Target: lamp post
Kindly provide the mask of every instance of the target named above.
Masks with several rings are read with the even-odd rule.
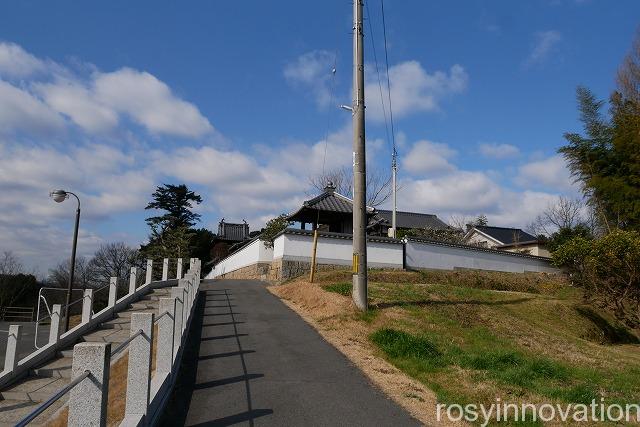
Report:
[[[66,303],[64,312],[65,320],[65,331],[69,331],[69,306],[71,302],[71,296],[74,279],[77,242],[80,214],[80,201],[77,195],[71,192],[63,190],[55,190],[50,193],[50,196],[55,202],[60,203],[69,198],[69,194],[75,197],[77,201],[77,205],[74,232],[71,261],[69,279],[66,298]]]

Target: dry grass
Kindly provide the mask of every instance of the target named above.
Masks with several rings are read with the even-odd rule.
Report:
[[[348,320],[359,316],[349,298],[324,291],[320,286],[301,280],[278,286],[272,286],[267,289],[278,296],[291,308],[316,329],[327,340],[359,367],[372,382],[423,424],[428,425],[435,417],[436,395],[421,383],[410,377],[377,355],[374,347],[368,339],[370,329],[366,322],[352,322]],[[321,282],[326,283],[326,277],[322,277]]]

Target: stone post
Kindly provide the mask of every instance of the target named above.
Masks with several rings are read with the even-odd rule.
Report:
[[[145,280],[145,284],[151,283],[152,279],[152,275],[153,261],[152,259],[148,259],[147,261],[146,276]]]
[[[4,367],[4,373],[12,371],[17,367],[18,361],[19,356],[18,355],[20,340],[22,325],[10,325],[7,338],[7,344],[5,356]]]
[[[61,304],[55,304],[52,308],[50,319],[51,320],[49,338],[49,344],[55,343],[58,341],[60,334],[60,324]]]
[[[135,312],[131,314],[131,335],[133,335],[142,329],[142,334],[133,339],[129,345],[128,374],[127,381],[126,398],[125,417],[132,416],[145,416],[149,405],[151,370],[151,352],[153,337],[153,325],[154,313],[137,313]]]
[[[177,279],[181,279],[182,278],[183,260],[182,258],[178,258],[177,261],[177,272],[176,277]]]
[[[117,277],[111,277],[110,280],[109,288],[108,301],[108,307],[114,307],[116,302],[117,296]]]
[[[137,284],[137,280],[138,268],[136,267],[131,267],[130,273],[129,288],[129,294],[133,294],[135,292]]]
[[[180,346],[182,339],[183,314],[184,294],[184,288],[180,287],[172,287],[171,290],[171,297],[175,299],[176,302],[174,318],[174,354],[173,356],[175,360],[177,353],[178,349]]]
[[[186,292],[184,293],[183,310],[183,323],[186,323],[186,318],[187,320],[190,307],[190,286],[189,275],[186,275],[184,278],[179,280],[178,286],[184,288]]]
[[[168,279],[169,260],[168,258],[164,258],[163,261],[162,277],[162,281],[167,281]]]
[[[111,347],[111,343],[102,343],[84,342],[75,345],[73,351],[72,378],[76,378],[86,371],[90,371],[90,375],[70,390],[68,405],[69,409],[68,416],[68,426],[72,427],[81,426],[106,426],[109,377]]]
[[[176,302],[176,298],[159,298],[159,317],[164,313],[169,313],[158,321],[157,353],[156,354],[156,373],[163,373],[170,374],[173,363],[174,343],[174,325]]]
[[[93,289],[85,289],[84,291],[82,309],[81,323],[84,324],[88,323],[91,319],[92,312],[93,296]]]

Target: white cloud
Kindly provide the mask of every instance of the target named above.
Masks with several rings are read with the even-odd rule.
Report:
[[[88,132],[93,133],[102,133],[114,129],[118,123],[118,114],[114,109],[98,102],[94,93],[88,88],[78,82],[68,81],[58,81],[60,82],[36,85],[37,91],[42,95],[44,99],[53,109],[70,117],[73,122]]]
[[[562,39],[562,36],[560,32],[555,30],[549,30],[536,33],[534,37],[535,38],[532,50],[525,61],[525,66],[531,66],[542,63],[545,61],[553,50]]]
[[[286,64],[283,72],[286,79],[289,83],[297,87],[310,88],[314,99],[319,106],[323,107],[328,105],[331,97],[330,88],[333,65],[335,60],[335,55],[325,50],[316,50],[302,54],[294,60]]]
[[[495,159],[501,159],[510,158],[518,156],[520,152],[519,148],[513,145],[508,144],[486,143],[480,143],[479,148],[480,154],[485,157]]]
[[[522,187],[527,188],[545,188],[557,191],[568,191],[575,190],[575,186],[572,181],[564,159],[559,154],[542,160],[530,162],[519,167],[515,182]]]
[[[0,42],[0,77],[17,78],[26,77],[32,74],[45,69],[45,64],[40,60],[31,54],[27,52],[21,47],[13,43]]]
[[[446,144],[433,142],[425,140],[422,140],[415,143],[409,150],[402,160],[402,168],[415,175],[422,174],[430,175],[453,171],[456,167],[448,161],[457,153]]]
[[[469,78],[463,67],[457,64],[451,67],[450,72],[437,71],[431,74],[426,71],[418,61],[407,61],[390,67],[389,72],[391,84],[391,98],[394,117],[399,118],[421,112],[439,111],[441,100],[450,95],[462,92],[467,88]],[[367,95],[367,116],[379,121],[384,119],[381,100],[380,99],[377,79],[367,82],[365,89]],[[385,95],[385,105],[388,110],[388,100]]]
[[[152,133],[196,138],[213,131],[211,124],[199,111],[194,105],[176,97],[168,86],[150,73],[142,72],[128,68],[123,68],[114,72],[97,74],[94,82],[95,94],[101,102],[114,110],[128,115],[135,121],[144,126]]]
[[[431,179],[412,180],[403,184],[402,199],[405,204],[402,209],[423,212],[452,212],[473,213],[490,209],[498,203],[502,193],[500,187],[482,172],[456,171],[444,176]]]
[[[19,131],[23,131],[29,133],[42,134],[46,132],[56,132],[61,131],[64,127],[64,120],[56,113],[38,99],[27,92],[4,81],[0,80],[0,133],[7,133]]]
[[[176,136],[188,138],[198,138],[213,132],[213,127],[207,118],[202,115],[196,106],[176,96],[168,85],[150,73],[125,67],[112,72],[103,72],[90,64],[83,63],[81,67],[69,68],[49,60],[44,61],[27,52],[19,46],[11,43],[0,43],[0,75],[6,81],[0,80],[0,129],[5,130],[18,130],[30,133],[64,127],[64,121],[58,113],[68,116],[72,122],[89,134],[99,134],[115,130],[120,124],[120,117],[124,115],[153,134]],[[19,85],[7,83],[6,79],[14,83],[12,78],[29,79]],[[91,70],[90,75],[81,75],[77,70]]]

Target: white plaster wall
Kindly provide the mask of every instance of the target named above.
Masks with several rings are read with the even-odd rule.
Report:
[[[273,258],[275,259],[282,258],[284,254],[284,248],[286,236],[285,234],[282,234],[275,239],[274,238],[273,253]]]
[[[273,259],[273,249],[265,248],[263,241],[257,239],[252,242],[238,251],[226,258],[216,265],[212,271],[208,274],[206,278],[209,279],[217,277],[221,275],[238,269],[247,266],[260,262],[271,262]]]
[[[552,266],[548,261],[507,254],[488,252],[470,249],[431,244],[424,242],[415,242],[409,241],[406,245],[406,262],[408,268],[442,269],[450,270],[458,268],[511,272],[521,273],[526,271],[556,273],[560,271]]]
[[[319,236],[317,250],[317,263],[323,264],[352,265],[353,245],[351,239],[345,239],[331,238]],[[375,268],[403,268],[403,245],[381,242],[367,242],[368,266]],[[278,238],[283,238],[281,243],[274,252],[274,259],[281,258],[294,261],[310,261],[312,255],[313,237],[306,235],[284,234]]]

